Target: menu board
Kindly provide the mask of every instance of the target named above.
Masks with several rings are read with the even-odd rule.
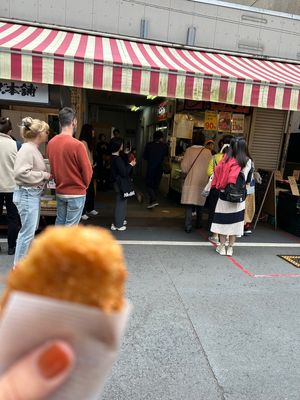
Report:
[[[231,132],[236,134],[243,133],[244,133],[245,118],[244,114],[232,114],[232,127]]]
[[[205,114],[204,129],[207,131],[217,131],[218,129],[218,113],[214,111],[206,111]]]
[[[230,132],[231,130],[231,117],[233,115],[229,112],[221,112],[219,113],[219,117],[218,130],[221,132]]]

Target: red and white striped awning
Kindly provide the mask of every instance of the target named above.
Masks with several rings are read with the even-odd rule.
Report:
[[[104,37],[10,23],[0,23],[0,79],[16,80],[20,81],[53,84],[119,92],[208,101],[257,107],[293,110],[300,110],[300,65],[273,61],[196,51]]]

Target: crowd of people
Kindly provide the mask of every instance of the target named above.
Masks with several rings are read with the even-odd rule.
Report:
[[[255,186],[254,171],[254,163],[250,156],[245,138],[226,135],[218,142],[219,152],[213,155],[211,147],[211,140],[205,143],[205,137],[203,132],[195,130],[193,136],[193,144],[185,153],[181,165],[184,176],[184,180],[181,199],[181,203],[186,206],[185,219],[185,231],[189,234],[192,230],[192,215],[196,213],[196,229],[203,226],[202,217],[204,203],[208,204],[208,229],[211,233],[209,240],[217,245],[216,250],[220,255],[232,256],[236,238],[251,233],[251,224],[255,211],[255,199],[254,190]]]
[[[129,145],[125,147],[118,128],[114,130],[111,140],[107,141],[105,135],[101,135],[95,145],[95,132],[91,124],[83,124],[78,141],[75,137],[77,122],[75,113],[71,108],[65,107],[59,113],[60,133],[48,140],[49,126],[46,122],[28,117],[23,119],[21,125],[21,137],[25,140],[21,148],[12,136],[12,125],[9,118],[0,117],[0,213],[5,202],[7,212],[8,234],[8,253],[14,256],[14,265],[26,254],[37,229],[39,218],[41,196],[48,181],[54,179],[56,186],[57,214],[56,225],[71,225],[76,224],[98,214],[95,208],[95,184],[102,190],[113,188],[116,194],[113,220],[111,231],[126,231],[126,220],[127,202],[130,197],[139,195],[133,186],[132,172],[136,164],[136,151]],[[193,135],[192,144],[186,151],[181,163],[183,181],[181,199],[181,203],[185,208],[184,232],[190,233],[193,228],[193,216],[196,216],[196,228],[203,228],[203,207],[208,205],[208,223],[207,227],[210,232],[209,240],[217,245],[216,250],[220,255],[232,255],[236,237],[251,232],[251,223],[255,212],[254,179],[254,165],[248,151],[245,139],[226,135],[218,142],[219,152],[214,153],[214,143],[211,139],[205,142],[205,135],[201,129],[195,128]],[[158,191],[161,179],[169,159],[168,147],[163,141],[162,131],[155,131],[153,141],[146,144],[142,158],[147,162],[146,185],[149,199],[148,210],[158,206]],[[229,201],[226,191],[229,186],[236,183],[242,173],[247,193],[239,202]],[[48,165],[38,147],[47,142]]]

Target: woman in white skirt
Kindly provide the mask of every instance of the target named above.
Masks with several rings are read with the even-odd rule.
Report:
[[[241,171],[244,175],[246,182],[251,168],[251,159],[249,155],[245,138],[240,137],[232,139],[228,153],[218,165],[215,170],[212,186],[220,191],[220,196],[218,200],[211,228],[212,233],[219,234],[220,239],[220,243],[215,250],[221,255],[233,256],[233,247],[237,236],[239,237],[243,235],[244,229],[245,201],[237,203],[226,201],[222,195],[225,189],[228,184],[235,184],[238,176]],[[226,250],[225,244],[227,235],[229,238],[229,244]]]

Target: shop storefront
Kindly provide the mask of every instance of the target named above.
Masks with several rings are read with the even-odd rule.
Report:
[[[177,104],[173,111],[174,117],[158,120],[142,132],[143,140],[138,141],[137,146],[141,150],[143,142],[151,139],[154,129],[164,129],[174,162],[170,185],[175,188],[174,172],[179,169],[180,154],[191,140],[192,125],[203,128],[207,137],[216,141],[227,132],[246,136],[257,167],[276,170],[280,164],[291,111],[300,111],[300,65],[289,63],[192,50],[183,48],[165,46],[88,34],[8,23],[0,23],[0,79],[9,82],[20,82],[27,85],[45,85],[49,87],[72,88],[69,104],[74,106],[82,123],[87,113],[84,89],[151,96],[176,100]],[[16,111],[11,103],[8,108],[2,107],[1,113]],[[191,109],[197,102],[199,109]],[[34,108],[40,112],[40,107],[36,104]],[[164,105],[159,112],[164,115]],[[27,86],[20,90],[27,91]]]

